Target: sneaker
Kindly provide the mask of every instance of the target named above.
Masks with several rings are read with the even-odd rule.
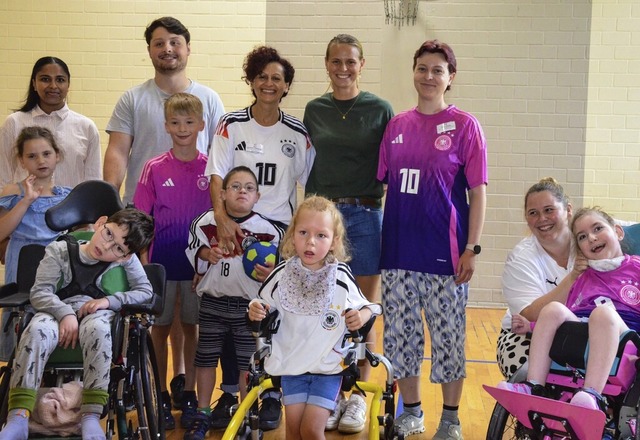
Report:
[[[193,399],[186,399],[183,401],[182,412],[180,419],[180,424],[183,429],[190,429],[197,414],[198,414],[197,407],[197,400]]]
[[[403,434],[406,436],[421,433],[425,431],[424,422],[424,413],[417,417],[406,412],[404,412],[395,420],[394,425],[396,427],[399,434]]]
[[[191,427],[185,432],[184,436],[184,440],[204,440],[210,427],[210,417],[206,414],[201,412],[197,412],[192,421]]]
[[[176,409],[181,409],[182,407],[183,396],[185,385],[185,374],[179,374],[172,379],[170,383],[171,396],[173,403],[173,407]]]
[[[347,401],[341,393],[336,407],[330,415],[325,427],[325,431],[331,431],[337,429],[340,421],[340,419],[345,411],[345,406],[346,408]]]
[[[282,417],[282,406],[279,398],[268,397],[262,400],[259,411],[259,428],[264,431],[276,429],[280,424]]]
[[[497,384],[496,388],[500,389],[507,390],[523,394],[532,394],[532,389],[531,385],[526,382],[520,383],[511,383],[506,381],[502,381]]]
[[[586,388],[577,392],[572,398],[570,402],[573,405],[591,409],[596,409],[601,411],[606,412],[607,408],[607,402],[605,398],[599,393],[592,388]]]
[[[232,417],[233,407],[238,404],[238,398],[230,393],[224,392],[217,401],[216,404],[211,413],[211,429],[223,429],[227,427],[230,422]]]
[[[340,419],[338,427],[339,432],[349,434],[361,432],[364,428],[366,419],[366,412],[367,406],[363,397],[358,394],[352,394],[346,404],[343,416]]]
[[[176,425],[175,424],[175,420],[171,412],[172,408],[171,409],[171,404],[169,402],[165,403],[163,401],[162,406],[162,408],[164,428],[166,430],[174,430]]]
[[[461,432],[461,424],[454,424],[453,422],[445,420],[441,420],[435,435],[434,434],[433,440],[464,440]]]

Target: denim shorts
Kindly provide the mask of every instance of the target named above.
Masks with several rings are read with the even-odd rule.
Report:
[[[349,244],[352,257],[351,261],[348,263],[353,274],[357,276],[377,275],[380,274],[379,266],[381,250],[382,208],[376,208],[359,205],[345,204],[336,204],[343,217],[347,232],[347,237]]]
[[[305,374],[296,376],[281,376],[281,386],[283,394],[283,402],[285,406],[303,403],[309,404],[333,411],[336,406],[336,401],[341,388],[342,376],[336,375],[326,375]]]

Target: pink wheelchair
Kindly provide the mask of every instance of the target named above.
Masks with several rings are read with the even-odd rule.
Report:
[[[484,389],[497,400],[490,420],[486,440],[508,439],[573,440],[640,440],[639,418],[640,392],[640,380],[638,375],[640,338],[636,332],[629,331],[621,338],[616,358],[612,367],[607,385],[602,393],[607,403],[606,412],[570,405],[571,396],[583,386],[586,360],[588,351],[588,328],[586,323],[566,322],[558,329],[550,353],[553,363],[542,395],[528,395],[484,385]],[[514,382],[524,381],[526,374],[526,364],[510,380]]]

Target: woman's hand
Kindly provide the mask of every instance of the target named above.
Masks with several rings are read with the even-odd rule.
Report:
[[[455,284],[458,285],[469,282],[474,274],[475,268],[475,259],[476,255],[471,251],[465,250],[459,259],[457,267],[456,272]]]
[[[248,316],[251,321],[262,321],[266,316],[270,308],[268,304],[257,301],[252,301],[249,305]]]
[[[75,314],[71,315],[72,314],[64,316],[59,324],[59,328],[58,345],[66,349],[70,346],[73,348],[75,348],[79,336],[78,331],[78,319]]]
[[[218,246],[221,250],[225,258],[226,257],[231,257],[235,255],[242,255],[243,251],[242,247],[236,237],[244,237],[244,233],[238,224],[226,215],[221,215],[219,216],[215,216],[217,227],[217,236]]]

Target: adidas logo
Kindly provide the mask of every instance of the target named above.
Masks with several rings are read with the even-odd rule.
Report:
[[[246,145],[245,141],[241,141],[235,148],[235,151],[246,151]]]
[[[175,185],[171,178],[169,178],[161,185],[164,187],[175,187]]]
[[[403,144],[403,134],[401,133],[393,140],[392,140],[391,144]]]

